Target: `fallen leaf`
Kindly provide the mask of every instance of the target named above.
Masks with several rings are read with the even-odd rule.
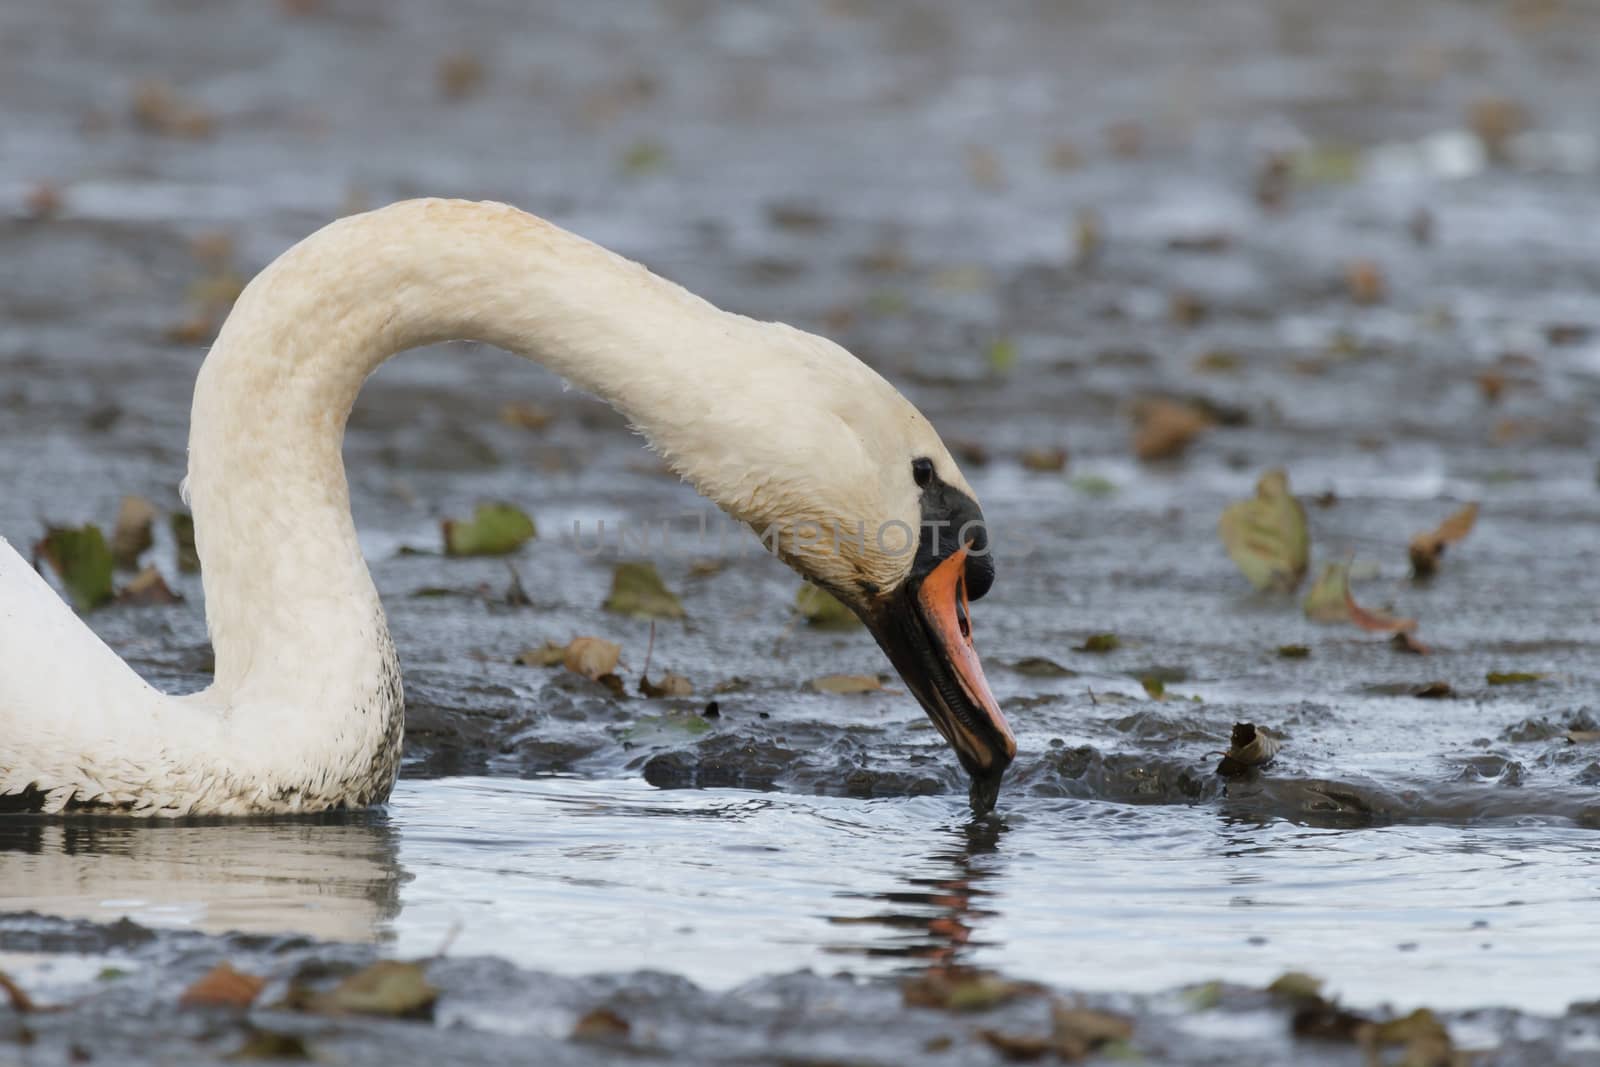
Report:
[[[1592,326],[1582,323],[1552,323],[1545,327],[1545,335],[1547,342],[1553,346],[1566,346],[1587,343],[1594,331]]]
[[[1198,356],[1191,363],[1191,368],[1194,372],[1204,374],[1235,374],[1243,367],[1243,359],[1238,353],[1224,349],[1212,349]]]
[[[1076,677],[1078,672],[1065,667],[1046,657],[1030,656],[1020,659],[1011,665],[1012,669],[1025,676],[1038,677]]]
[[[1267,986],[1267,992],[1277,998],[1293,1001],[1320,1000],[1323,980],[1303,972],[1291,971],[1281,975]]]
[[[564,648],[562,662],[566,669],[594,681],[614,672],[620,658],[621,645],[596,637],[581,636],[575,638]]]
[[[1454,1067],[1456,1060],[1453,1044],[1447,1029],[1429,1009],[1421,1008],[1406,1016],[1373,1025],[1363,1033],[1363,1043],[1369,1046],[1403,1045],[1403,1067]]]
[[[1470,127],[1479,139],[1490,158],[1504,163],[1509,157],[1508,145],[1512,137],[1526,128],[1528,121],[1527,112],[1518,102],[1502,97],[1489,97],[1474,101],[1470,107],[1468,117]]]
[[[1217,768],[1216,773],[1225,777],[1240,776],[1250,769],[1268,764],[1282,747],[1282,738],[1251,723],[1235,723],[1231,733],[1230,746]]]
[[[214,130],[213,118],[208,111],[179,95],[171,86],[159,81],[144,81],[135,87],[131,109],[135,123],[146,131],[166,136],[195,139],[208,137]]]
[[[1099,475],[1087,474],[1073,477],[1068,484],[1076,491],[1091,497],[1107,497],[1115,494],[1118,490],[1117,485],[1109,479]]]
[[[721,559],[706,559],[694,561],[688,568],[687,575],[690,579],[703,579],[718,575],[728,567],[728,561]]]
[[[1287,474],[1281,469],[1273,469],[1262,475],[1258,482],[1254,499],[1233,503],[1222,514],[1218,528],[1220,538],[1230,557],[1257,589],[1290,593],[1299,586],[1308,567],[1310,544],[1304,508],[1290,492]]]
[[[152,565],[144,568],[117,594],[116,599],[119,604],[148,605],[167,605],[181,602],[183,598],[169,587],[159,570]]]
[[[658,142],[650,140],[640,140],[631,145],[623,154],[620,165],[622,172],[629,176],[640,176],[664,169],[669,161],[668,153],[665,147]]]
[[[196,547],[193,518],[188,513],[176,512],[169,517],[169,526],[174,538],[176,549],[176,563],[179,571],[183,573],[200,573],[201,565]]]
[[[1213,420],[1197,407],[1186,403],[1163,399],[1147,399],[1136,405],[1134,411],[1135,426],[1133,444],[1134,453],[1142,462],[1173,458],[1181,454],[1198,435],[1212,426]]]
[[[1134,1024],[1132,1019],[1122,1015],[1076,1007],[1070,1007],[1059,1003],[1052,1006],[1052,1045],[1058,1056],[1069,1061],[1081,1060],[1093,1052],[1113,1043],[1130,1041],[1134,1032]]]
[[[1473,530],[1480,506],[1474,501],[1453,514],[1432,531],[1415,535],[1408,546],[1414,577],[1428,577],[1435,573],[1440,558],[1447,547],[1464,539]]]
[[[114,563],[117,567],[125,569],[136,569],[139,556],[153,544],[152,525],[157,513],[155,507],[146,499],[133,495],[126,495],[121,500],[111,540],[111,550]]]
[[[1568,743],[1575,744],[1583,744],[1600,742],[1600,730],[1571,730],[1566,733],[1565,737]]]
[[[345,978],[331,990],[312,996],[307,1003],[308,1010],[319,1014],[332,1015],[358,1014],[411,1019],[431,1019],[439,991],[425,980],[425,963],[393,960],[380,960]]]
[[[180,1007],[214,1007],[244,1009],[250,1006],[266,985],[266,979],[261,977],[236,970],[228,962],[221,962],[185,990],[179,1000]]]
[[[112,554],[99,527],[90,524],[78,528],[49,527],[45,537],[33,547],[34,558],[46,561],[60,579],[75,607],[81,612],[90,611],[112,599]]]
[[[686,613],[678,597],[666,588],[654,565],[647,562],[619,563],[614,572],[611,590],[603,605],[606,610],[639,618],[659,618],[682,619]]]
[[[546,667],[563,666],[568,646],[552,641],[546,641],[542,646],[525,650],[516,657],[514,662],[525,666],[538,667]],[[620,645],[618,649],[620,656]]]
[[[1371,632],[1413,631],[1417,625],[1417,620],[1397,617],[1380,612],[1370,611],[1359,606],[1352,597],[1347,581],[1345,592],[1346,605],[1351,623],[1362,629]]]
[[[548,409],[537,404],[522,402],[513,402],[502,405],[499,414],[499,419],[503,424],[532,431],[544,430],[554,418],[554,413]]]
[[[1140,679],[1142,687],[1150,698],[1157,701],[1162,701],[1166,700],[1165,682],[1158,678],[1149,677]]]
[[[669,671],[663,674],[658,681],[652,682],[648,677],[642,676],[639,683],[639,691],[645,696],[650,698],[673,697],[685,697],[693,694],[693,686],[688,678]]]
[[[1005,1059],[1014,1062],[1030,1062],[1040,1059],[1053,1048],[1049,1037],[1023,1034],[1013,1034],[991,1029],[978,1030],[978,1036]]]
[[[478,505],[471,520],[444,520],[441,527],[446,555],[457,557],[508,554],[536,536],[536,525],[526,513],[512,505],[503,503],[484,503]]]
[[[570,1040],[588,1042],[602,1042],[622,1040],[628,1037],[631,1027],[627,1020],[611,1009],[602,1007],[590,1010],[577,1020],[570,1035]]]
[[[1082,645],[1074,647],[1074,651],[1093,653],[1107,653],[1117,650],[1120,646],[1120,640],[1115,633],[1096,633],[1088,636]]]
[[[1545,676],[1543,673],[1531,672],[1489,672],[1486,676],[1486,680],[1489,685],[1507,685],[1531,683],[1543,680]]]
[[[815,678],[809,684],[816,691],[843,694],[852,694],[881,691],[885,687],[877,677],[870,676],[833,674]]]
[[[482,61],[474,54],[463,52],[447,56],[439,62],[436,73],[436,82],[441,95],[452,101],[464,100],[477,92],[485,79],[486,69]]]
[[[1036,985],[1011,981],[993,973],[962,968],[940,968],[931,970],[902,984],[903,1001],[907,1007],[921,1007],[953,1012],[975,1012],[988,1010],[1023,996],[1037,995],[1042,991]]]
[[[1303,607],[1306,617],[1314,621],[1325,623],[1342,623],[1350,621],[1347,598],[1348,588],[1348,565],[1340,562],[1326,564],[1306,596]]]
[[[64,205],[64,199],[59,187],[51,183],[43,182],[33,186],[25,196],[24,209],[27,217],[35,220],[48,219],[58,215]]]
[[[1017,348],[1014,342],[1007,338],[999,338],[990,343],[986,351],[986,359],[991,370],[1000,374],[1007,373],[1015,367],[1017,360]]]
[[[796,595],[796,608],[809,626],[827,630],[844,630],[860,628],[862,624],[857,615],[829,592],[808,582],[800,587]]]
[[[238,1049],[224,1057],[229,1061],[240,1062],[261,1060],[284,1061],[307,1061],[312,1059],[311,1051],[304,1038],[296,1034],[275,1031],[249,1025],[246,1030],[246,1040]]]
[[[1291,1033],[1298,1038],[1310,1040],[1333,1041],[1354,1043],[1362,1038],[1368,1031],[1372,1024],[1367,1018],[1341,1008],[1336,1004],[1320,997],[1315,1000],[1306,1002],[1296,1010],[1291,1019]]]
[[[1423,699],[1441,699],[1453,696],[1453,689],[1446,681],[1438,680],[1423,684],[1413,689],[1410,695]]]
[[[1406,654],[1425,655],[1432,654],[1429,646],[1419,641],[1411,632],[1401,631],[1394,634],[1389,644],[1395,651]]]
[[[1204,321],[1209,315],[1209,306],[1198,295],[1186,290],[1178,290],[1170,295],[1168,303],[1168,315],[1172,322],[1181,326],[1192,327]]]
[[[1345,278],[1347,292],[1353,303],[1364,305],[1373,305],[1383,301],[1385,294],[1385,284],[1383,272],[1377,264],[1368,260],[1358,260],[1346,265]]]
[[[1053,448],[1032,447],[1023,449],[1019,456],[1020,463],[1026,470],[1044,473],[1054,473],[1064,471],[1067,465],[1068,454],[1066,449],[1058,447]]]
[[[1310,648],[1303,645],[1284,645],[1277,648],[1277,654],[1280,658],[1291,659],[1302,659],[1310,657]]]

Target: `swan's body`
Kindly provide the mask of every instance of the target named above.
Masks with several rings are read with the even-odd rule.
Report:
[[[193,512],[217,674],[202,693],[175,697],[155,691],[93,635],[16,552],[0,539],[0,797],[30,796],[45,811],[81,806],[155,815],[301,812],[382,802],[396,777],[404,719],[400,672],[384,614],[356,542],[341,455],[345,422],[365,377],[398,351],[451,338],[480,339],[534,360],[619,408],[681,475],[734,516],[761,530],[834,522],[847,529],[923,521],[926,495],[903,466],[909,457],[930,457],[943,492],[970,502],[970,492],[928,422],[883,379],[835,344],[788,327],[728,314],[638,266],[542,221],[502,205],[416,200],[331,224],[284,254],[245,289],[202,368],[195,388],[186,492]],[[784,533],[780,549],[788,562],[868,615],[882,594],[912,585],[913,556],[846,540],[825,548]]]

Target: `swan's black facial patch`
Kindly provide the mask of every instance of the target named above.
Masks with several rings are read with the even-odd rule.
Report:
[[[922,577],[966,543],[969,547],[965,578],[968,599],[978,600],[990,590],[994,580],[994,567],[987,530],[981,510],[971,496],[939,479],[929,460],[913,460],[914,476],[918,475],[918,464],[927,462],[926,481],[917,480],[921,489],[921,526],[916,554],[911,573],[913,577]]]

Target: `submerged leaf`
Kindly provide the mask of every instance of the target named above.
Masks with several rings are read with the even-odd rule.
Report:
[[[1282,739],[1266,730],[1251,723],[1236,723],[1232,730],[1230,746],[1217,768],[1216,773],[1225,777],[1234,777],[1242,775],[1252,768],[1265,765],[1273,759],[1282,746]]]
[[[393,960],[380,960],[347,977],[331,990],[312,997],[308,1003],[309,1010],[321,1014],[334,1015],[355,1014],[417,1019],[431,1018],[439,991],[425,979],[425,963]]]
[[[830,592],[808,582],[800,587],[796,595],[796,607],[808,626],[817,628],[842,630],[860,628],[862,624],[859,618]]]
[[[1253,499],[1234,503],[1225,510],[1219,522],[1219,535],[1230,557],[1257,589],[1291,592],[1300,585],[1308,566],[1310,544],[1304,508],[1290,492],[1287,474],[1281,469],[1272,469],[1261,476]]]
[[[1543,680],[1546,675],[1536,672],[1489,672],[1486,676],[1486,680],[1489,685],[1507,685],[1531,683]]]
[[[99,527],[90,524],[79,528],[49,527],[44,538],[34,546],[35,559],[43,558],[57,574],[76,608],[81,612],[89,611],[112,599],[112,554]]]
[[[666,587],[653,564],[646,562],[619,563],[614,572],[611,590],[603,605],[605,609],[617,613],[642,618],[659,618],[682,619],[686,614],[679,598]]]
[[[446,554],[455,557],[508,554],[536,536],[536,525],[526,513],[512,505],[503,503],[485,503],[476,506],[472,520],[445,520],[441,526]]]
[[[821,692],[851,694],[882,691],[884,687],[878,677],[868,676],[833,674],[815,678],[809,684],[814,689]]]
[[[261,977],[236,970],[228,962],[221,962],[185,990],[179,1001],[180,1007],[217,1007],[241,1009],[248,1008],[266,985],[266,979]]]
[[[1470,503],[1443,521],[1434,531],[1414,535],[1410,542],[1409,553],[1414,576],[1421,578],[1430,576],[1436,572],[1439,560],[1447,547],[1464,539],[1474,527],[1479,508],[1478,503]]]

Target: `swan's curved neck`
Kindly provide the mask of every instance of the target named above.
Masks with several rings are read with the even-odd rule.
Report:
[[[192,506],[216,664],[215,696],[338,710],[369,697],[396,669],[379,602],[357,545],[340,451],[346,421],[362,382],[380,363],[401,350],[452,338],[479,339],[536,361],[616,406],[668,456],[677,449],[680,426],[671,413],[697,410],[697,381],[739,371],[716,363],[761,347],[728,344],[744,331],[770,329],[717,308],[618,256],[508,206],[444,201],[412,201],[333,223],[283,255],[246,288],[200,372],[193,405],[187,492]]]

